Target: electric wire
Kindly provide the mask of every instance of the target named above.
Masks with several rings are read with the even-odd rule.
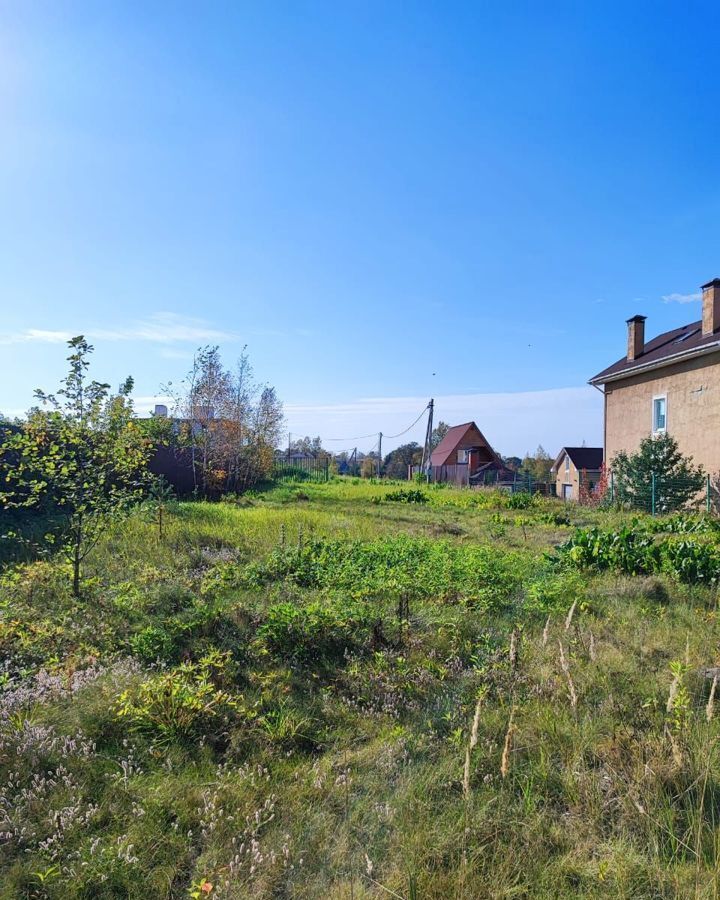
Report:
[[[420,420],[428,409],[429,405],[428,404],[421,412],[415,420],[403,431],[397,434],[393,435],[387,435],[383,434],[383,437],[389,439],[394,439],[402,436],[411,430]]]
[[[352,442],[369,439],[373,437],[377,437],[378,432],[374,432],[363,436],[336,438],[323,438],[323,442]],[[394,435],[387,435],[383,433],[383,438],[388,439],[394,439],[402,436],[411,430],[420,420],[427,411],[429,404],[423,408],[423,409],[414,421],[405,429],[399,433]]]

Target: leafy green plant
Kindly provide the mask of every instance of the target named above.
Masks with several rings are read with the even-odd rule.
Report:
[[[127,722],[132,729],[147,733],[158,743],[162,744],[175,740],[206,734],[223,720],[238,716],[244,710],[241,697],[233,695],[216,685],[227,672],[230,654],[213,651],[196,663],[185,663],[173,669],[163,671],[143,681],[138,685],[121,693],[116,704],[116,713],[119,719]]]
[[[531,493],[523,491],[517,491],[508,495],[505,506],[510,509],[514,509],[518,510],[523,509],[528,509],[534,505],[534,498]]]
[[[571,526],[571,521],[570,516],[565,513],[560,513],[553,511],[544,511],[538,516],[538,520],[544,524],[555,526]]]
[[[433,598],[439,601],[461,600],[473,605],[492,606],[510,598],[518,588],[522,567],[521,556],[487,546],[458,544],[443,540],[435,541],[403,536],[369,541],[313,540],[299,546],[278,547],[264,559],[224,572],[224,581],[248,588],[286,579],[301,587],[340,592],[355,599],[389,598],[397,601],[402,594],[414,598]]]
[[[273,605],[268,609],[266,621],[258,630],[258,638],[271,651],[281,656],[305,662],[338,659],[345,652],[367,636],[372,620],[370,612],[366,606],[352,601],[336,601],[324,603],[315,599],[302,607],[288,602]]]
[[[541,577],[529,583],[526,590],[526,602],[525,607],[528,611],[544,613],[566,610],[575,602],[582,598],[585,593],[585,586],[582,576],[576,572],[561,571],[557,572],[547,572]]]
[[[645,533],[641,529],[626,526],[616,531],[606,531],[598,528],[578,529],[571,539],[557,548],[558,557],[580,568],[608,569],[631,575],[646,575],[664,572],[683,582],[690,583],[716,583],[720,577],[720,550],[715,543],[690,539],[678,539],[672,536],[660,537]]]
[[[429,502],[429,497],[422,491],[409,489],[407,490],[401,489],[399,490],[387,493],[381,497],[381,500],[388,502],[393,502],[415,504],[425,504]]]

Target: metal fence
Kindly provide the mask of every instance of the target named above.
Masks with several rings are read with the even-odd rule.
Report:
[[[272,479],[279,482],[299,482],[303,481],[324,482],[329,481],[329,457],[322,458],[302,458],[286,460],[276,460],[273,468]]]
[[[511,492],[519,492],[538,493],[549,496],[553,495],[555,491],[555,482],[536,481],[530,476],[522,473],[493,470],[482,472],[474,476],[470,476],[468,463],[459,463],[450,465],[430,466],[429,481],[437,483],[448,483],[463,487],[495,488]],[[421,466],[409,466],[409,478],[413,478],[422,473]]]
[[[549,496],[555,493],[555,482],[533,480],[531,475],[527,473],[491,470],[481,473],[479,477],[472,480],[473,486],[484,487],[493,487],[512,492],[525,492],[533,494],[537,493]]]
[[[652,515],[661,515],[685,509],[703,510],[707,512],[718,511],[718,492],[709,475],[702,478],[667,478],[652,472],[644,481],[633,480],[632,482],[615,477],[614,473],[610,471],[605,498],[611,504],[644,511]]]

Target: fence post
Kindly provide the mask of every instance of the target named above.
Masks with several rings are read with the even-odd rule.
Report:
[[[651,511],[653,517],[656,513],[656,476],[654,471],[651,476],[651,489],[652,493],[651,500]]]
[[[710,476],[709,473],[706,477],[706,512],[710,514],[711,506],[711,485]]]

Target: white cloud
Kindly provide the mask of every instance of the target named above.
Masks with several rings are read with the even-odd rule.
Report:
[[[695,302],[701,300],[702,295],[701,292],[691,293],[692,294],[673,293],[661,296],[664,303],[676,303],[685,304]]]
[[[593,387],[583,386],[531,392],[455,394],[435,397],[435,424],[442,419],[451,425],[474,421],[499,453],[522,455],[526,450],[532,451],[541,443],[552,455],[564,445],[581,445],[584,440],[590,446],[600,446],[602,442],[602,396]],[[286,404],[287,429],[295,435],[321,435],[329,449],[340,450],[356,445],[362,450],[369,450],[375,443],[375,435],[381,430],[387,435],[400,433],[415,419],[427,403],[427,399],[419,397],[377,397],[336,404]],[[425,416],[406,434],[394,439],[383,438],[384,451],[406,442],[423,440],[426,421]],[[363,435],[374,435],[370,438],[357,439]],[[344,438],[340,442],[329,438]]]
[[[152,315],[145,319],[137,320],[128,326],[114,329],[92,328],[73,331],[54,331],[30,328],[24,331],[8,334],[0,335],[0,344],[4,345],[28,343],[62,343],[68,341],[73,335],[83,333],[88,340],[113,341],[143,341],[164,344],[180,343],[225,342],[240,340],[240,336],[235,332],[218,329],[203,319],[183,316],[167,312],[160,312]]]
[[[136,413],[141,416],[148,415],[153,412],[156,404],[163,404],[171,411],[174,403],[173,398],[169,396],[159,395],[152,395],[150,396],[137,396],[133,397],[133,405]]]
[[[69,341],[73,335],[69,332],[61,331],[54,331],[38,329],[28,329],[26,331],[12,334],[0,335],[0,344],[5,345],[34,342],[41,343],[63,343]]]

